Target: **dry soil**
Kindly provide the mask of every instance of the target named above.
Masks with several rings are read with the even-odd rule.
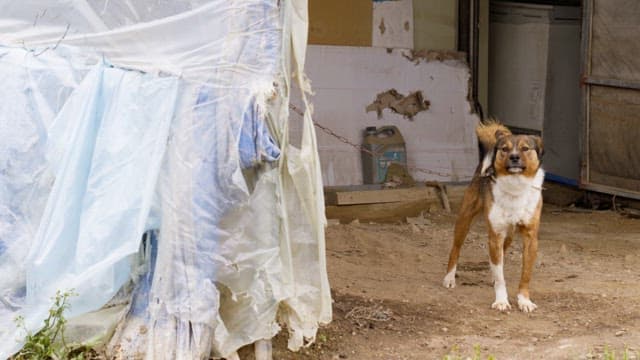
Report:
[[[519,311],[499,312],[490,308],[494,296],[489,271],[485,227],[479,220],[473,227],[462,250],[456,288],[446,290],[442,285],[455,217],[440,210],[425,214],[423,224],[354,224],[329,226],[326,231],[328,267],[334,302],[334,321],[322,328],[314,345],[297,353],[287,352],[285,336],[278,336],[274,342],[274,359],[442,359],[449,354],[464,358],[473,354],[474,346],[479,346],[483,359],[492,354],[498,359],[579,359],[602,358],[606,349],[615,350],[619,359],[626,346],[632,357],[637,359],[640,342],[640,220],[630,219],[612,211],[578,213],[550,205],[544,205],[538,258],[532,283],[532,299],[540,308],[530,315]],[[514,306],[521,264],[520,241],[516,240],[506,255],[505,272],[511,302]]]

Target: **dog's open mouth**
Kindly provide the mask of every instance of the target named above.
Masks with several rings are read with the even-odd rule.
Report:
[[[521,166],[511,166],[513,167],[508,167],[508,172],[516,174],[516,173],[520,173],[524,171],[525,168]]]

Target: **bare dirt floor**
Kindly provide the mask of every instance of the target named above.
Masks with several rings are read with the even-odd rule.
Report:
[[[521,268],[521,243],[517,238],[505,257],[505,275],[513,311],[499,312],[490,308],[494,295],[490,276],[484,224],[480,221],[475,223],[462,250],[456,288],[446,290],[442,285],[455,217],[440,210],[425,213],[423,224],[365,224],[331,225],[326,230],[328,269],[334,302],[334,321],[320,330],[315,344],[297,353],[287,352],[285,335],[279,335],[274,342],[274,359],[420,359],[467,358],[478,346],[483,360],[491,355],[498,359],[603,359],[606,352],[615,351],[618,360],[626,347],[632,359],[637,358],[640,350],[640,220],[628,218],[612,211],[575,212],[552,205],[544,205],[538,258],[531,287],[531,297],[539,309],[529,314],[518,311],[515,299]]]

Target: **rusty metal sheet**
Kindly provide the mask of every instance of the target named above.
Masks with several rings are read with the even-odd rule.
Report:
[[[589,128],[589,182],[620,188],[640,193],[640,140],[640,90],[598,86],[592,86],[590,91]]]
[[[640,43],[639,39],[640,29],[640,0],[595,0],[593,4],[593,12],[591,40],[591,75],[598,78],[632,81],[640,81]]]

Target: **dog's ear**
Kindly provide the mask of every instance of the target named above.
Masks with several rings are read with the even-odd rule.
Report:
[[[542,139],[540,136],[532,136],[533,142],[534,140],[535,147],[536,153],[537,151],[538,158],[542,158],[542,157],[544,153],[544,147]]]
[[[480,176],[484,177],[487,176],[492,176],[494,172],[493,166],[494,156],[495,151],[493,149],[492,151],[486,154],[481,164]]]
[[[501,129],[497,129],[494,135],[496,140],[500,140],[503,137],[509,134],[508,132]]]

